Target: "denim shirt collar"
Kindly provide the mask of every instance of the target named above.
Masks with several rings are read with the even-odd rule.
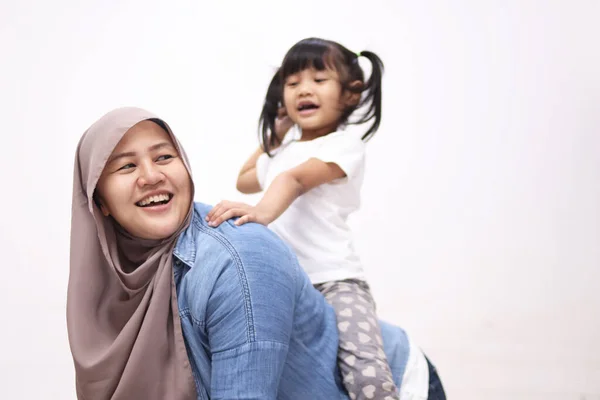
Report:
[[[180,235],[173,251],[173,255],[190,268],[194,265],[196,257],[197,243],[197,236],[200,231],[202,226],[206,225],[204,220],[201,217],[195,204],[191,206],[194,207],[192,218],[188,227]]]

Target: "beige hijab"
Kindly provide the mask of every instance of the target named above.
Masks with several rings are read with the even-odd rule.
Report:
[[[85,132],[78,145],[75,159],[71,230],[70,269],[67,304],[67,322],[70,344],[76,370],[76,387],[78,399],[93,400],[115,399],[176,400],[196,399],[196,391],[181,329],[172,270],[172,251],[179,235],[191,222],[192,206],[185,222],[173,236],[159,241],[138,239],[129,235],[110,217],[104,217],[94,202],[93,197],[97,182],[108,158],[125,133],[137,123],[151,119],[163,126],[170,135],[192,178],[186,155],[167,124],[145,110],[134,108],[120,108],[106,114]]]

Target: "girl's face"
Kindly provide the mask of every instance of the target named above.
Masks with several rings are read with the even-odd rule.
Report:
[[[97,198],[104,216],[111,215],[127,232],[136,237],[146,239],[161,239],[171,236],[183,223],[191,205],[191,180],[186,168],[167,132],[153,121],[143,121],[130,128],[115,148],[108,160],[97,184]]]
[[[287,113],[291,120],[302,128],[304,138],[312,139],[332,132],[336,130],[344,108],[341,97],[342,93],[342,87],[337,72],[327,69],[320,71],[313,68],[307,68],[302,71],[288,76],[284,83],[284,103]]]

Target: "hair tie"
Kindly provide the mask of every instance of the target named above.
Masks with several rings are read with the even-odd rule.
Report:
[[[361,56],[361,52],[360,51],[356,53],[355,53],[357,58]]]

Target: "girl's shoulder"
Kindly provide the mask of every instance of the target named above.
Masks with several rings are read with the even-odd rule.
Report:
[[[357,157],[363,157],[366,150],[366,144],[356,132],[343,130],[339,130],[313,140],[315,148],[319,153],[332,154],[343,154],[347,155],[351,154]]]
[[[322,143],[346,143],[353,146],[362,147],[366,146],[357,132],[348,130],[339,130],[313,140],[322,141]]]
[[[337,146],[346,148],[351,147],[357,148],[361,150],[365,148],[365,142],[361,139],[360,132],[353,130],[338,130],[328,134],[306,141],[301,141],[302,135],[301,131],[299,128],[297,131],[289,134],[290,139],[286,142],[284,139],[284,144],[288,144],[294,142],[312,147],[322,147]]]

